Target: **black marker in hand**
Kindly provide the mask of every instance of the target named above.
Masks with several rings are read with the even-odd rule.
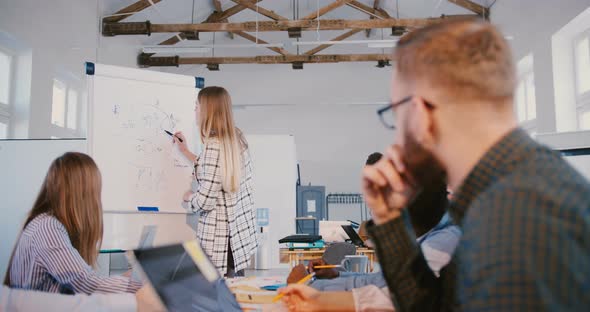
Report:
[[[177,136],[173,136],[175,135],[169,131],[165,130],[164,129],[165,133],[166,133],[172,137],[176,137],[180,142],[183,142],[183,140]]]

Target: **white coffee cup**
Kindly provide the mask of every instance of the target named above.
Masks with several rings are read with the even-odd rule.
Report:
[[[344,269],[349,272],[362,273],[368,273],[368,257],[364,255],[346,255],[341,264]]]

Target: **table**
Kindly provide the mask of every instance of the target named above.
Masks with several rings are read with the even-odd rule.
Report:
[[[303,249],[298,249],[280,248],[280,252],[281,256],[287,256],[289,265],[291,269],[298,264],[303,261],[321,258],[325,252],[326,248]],[[364,255],[368,257],[369,263],[369,271],[372,272],[374,267],[374,263],[376,260],[375,252],[373,249],[365,248],[357,248],[356,255]]]
[[[281,311],[288,311],[282,302],[274,303],[272,301],[277,294],[277,291],[268,291],[260,289],[263,286],[270,285],[283,284],[286,280],[286,276],[272,276],[268,277],[254,276],[249,277],[232,278],[226,279],[226,283],[231,292],[235,295],[236,299],[244,311],[271,311],[276,312]]]

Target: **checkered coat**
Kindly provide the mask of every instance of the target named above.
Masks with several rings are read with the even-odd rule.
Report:
[[[196,183],[193,183],[193,196],[190,203],[191,210],[199,214],[199,224],[197,230],[197,238],[208,255],[221,274],[226,274],[228,259],[228,240],[230,241],[234,260],[235,270],[238,271],[246,268],[258,245],[257,241],[252,184],[252,170],[251,159],[247,148],[243,149],[242,158],[243,162],[242,173],[239,191],[235,193],[228,193],[222,189],[222,179],[220,147],[219,139],[212,138],[205,142],[203,151],[197,158],[195,168],[195,175]]]

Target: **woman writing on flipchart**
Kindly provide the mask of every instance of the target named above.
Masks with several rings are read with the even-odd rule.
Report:
[[[197,231],[197,237],[206,252],[221,273],[228,277],[243,276],[244,269],[249,265],[249,261],[257,246],[255,220],[252,193],[252,167],[247,143],[241,131],[234,126],[231,99],[229,94],[223,87],[206,87],[199,92],[195,110],[195,114],[203,145],[203,152],[197,156],[188,150],[186,139],[180,131],[175,134],[174,141],[186,157],[194,163],[194,177],[191,190],[186,192],[183,199],[185,208],[199,214],[199,223]]]

